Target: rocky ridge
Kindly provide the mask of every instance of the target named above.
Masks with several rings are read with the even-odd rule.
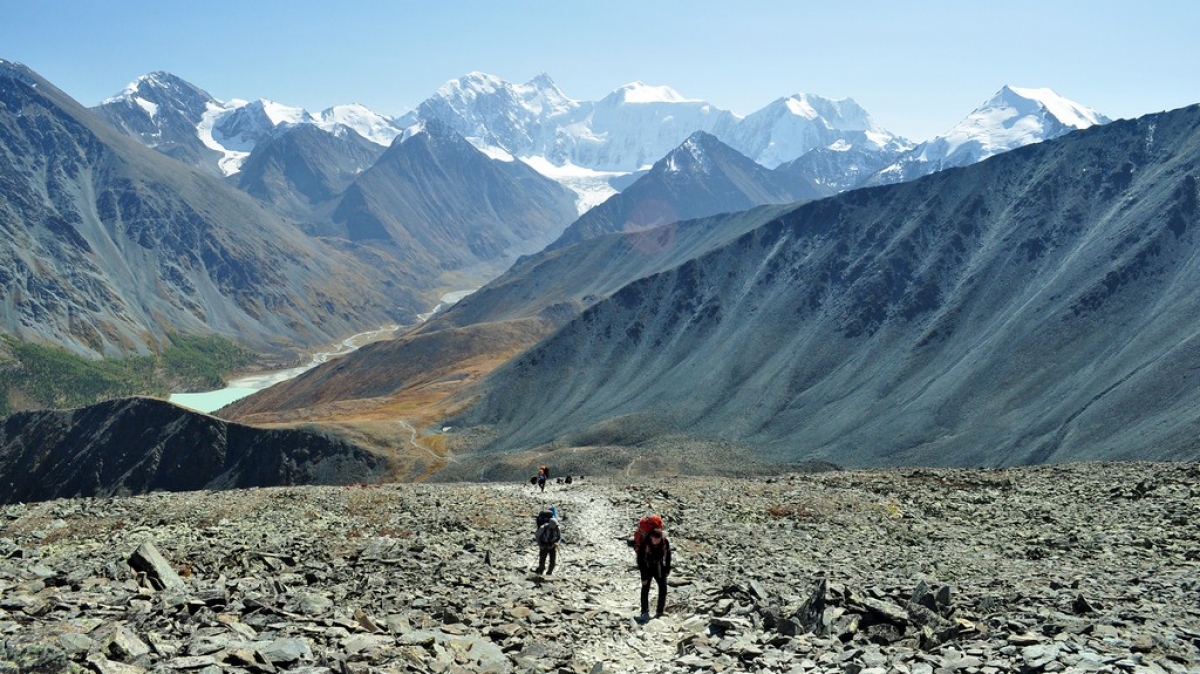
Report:
[[[0,671],[133,673],[564,672],[980,672],[1200,672],[1200,465],[1193,463],[1055,464],[1002,470],[904,469],[793,474],[753,479],[590,477],[549,485],[544,494],[526,484],[368,485],[150,494],[128,498],[62,500],[0,508]],[[664,515],[676,554],[666,616],[642,627],[635,624],[638,579],[625,538],[637,517],[653,510]],[[560,509],[564,539],[554,576],[534,576],[533,515],[551,503]]]

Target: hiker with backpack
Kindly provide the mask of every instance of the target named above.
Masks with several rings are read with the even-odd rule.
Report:
[[[637,622],[645,624],[650,618],[648,603],[651,579],[655,581],[658,589],[656,611],[655,617],[662,617],[665,611],[667,579],[672,565],[670,544],[664,533],[662,518],[656,514],[640,519],[633,541],[637,563],[641,578],[640,606],[642,610]]]
[[[561,534],[558,521],[556,508],[552,507],[549,511],[540,511],[536,521],[538,526],[535,536],[539,549],[539,560],[536,574],[552,575],[556,565],[557,553],[557,546],[561,539]]]

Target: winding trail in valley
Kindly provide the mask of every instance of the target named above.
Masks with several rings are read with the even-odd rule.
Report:
[[[453,463],[457,463],[457,458],[447,451],[444,456],[437,453],[425,445],[418,441],[418,430],[409,422],[405,420],[398,420],[395,422],[410,434],[407,441],[412,447],[426,453],[435,460]]]

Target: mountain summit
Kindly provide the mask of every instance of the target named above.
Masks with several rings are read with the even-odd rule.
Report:
[[[636,232],[689,219],[749,209],[759,205],[788,203],[821,195],[800,188],[792,190],[784,176],[775,173],[746,157],[710,134],[698,130],[661,159],[644,175],[625,190],[584,214],[567,228],[559,239],[547,248],[555,249],[613,232]]]
[[[805,93],[780,99],[746,118],[698,99],[689,98],[671,88],[635,82],[623,86],[598,101],[577,101],[567,98],[544,73],[524,85],[511,84],[495,76],[475,72],[445,84],[406,120],[437,118],[446,123],[484,151],[522,157],[543,157],[556,166],[573,165],[600,171],[632,172],[646,169],[699,130],[710,134],[769,169],[816,148],[837,143],[858,146],[868,141],[879,149],[899,145],[906,150],[913,145],[875,125],[862,108],[850,99],[836,101]]]
[[[1058,137],[1070,132],[1109,122],[1108,118],[1096,111],[1074,102],[1047,88],[1030,89],[1004,86],[1000,91],[947,133],[918,146],[896,163],[882,170],[873,182],[877,184],[903,182],[947,168],[965,166],[1016,148]]]
[[[198,130],[212,111],[220,109],[224,106],[204,90],[170,73],[157,71],[142,76],[128,84],[122,92],[104,101],[91,110],[119,129],[150,147],[181,161],[206,168],[210,172],[219,174],[218,163],[223,154],[202,140]]]

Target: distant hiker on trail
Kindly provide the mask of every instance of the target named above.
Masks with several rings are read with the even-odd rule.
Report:
[[[660,617],[664,614],[666,599],[667,578],[671,570],[671,553],[670,544],[664,533],[662,518],[657,515],[641,518],[633,540],[641,582],[640,605],[642,611],[637,622],[644,623],[650,619],[648,608],[648,603],[651,579],[656,582],[658,588],[656,612],[655,617]]]
[[[535,536],[539,549],[539,560],[536,574],[552,575],[556,565],[557,551],[557,546],[561,539],[561,534],[558,521],[556,508],[552,507],[550,511],[541,511],[537,517],[538,527]],[[550,562],[547,568],[547,560]]]
[[[549,477],[549,471],[547,466],[543,465],[539,469],[537,476],[537,484],[540,490],[544,492],[546,483]]]

